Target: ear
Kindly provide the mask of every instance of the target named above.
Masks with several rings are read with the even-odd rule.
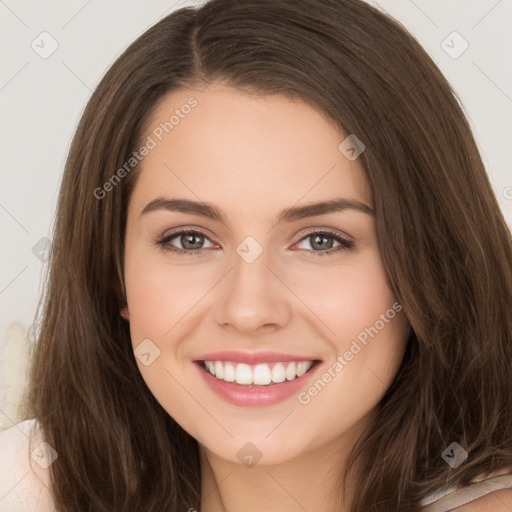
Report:
[[[129,321],[129,313],[127,305],[120,310],[121,317],[128,321]]]

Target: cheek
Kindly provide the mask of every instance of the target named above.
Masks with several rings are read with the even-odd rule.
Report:
[[[330,412],[335,419],[333,431],[338,431],[340,427],[347,428],[358,419],[369,413],[382,397],[394,378],[402,361],[407,339],[407,322],[401,306],[392,293],[379,257],[374,253],[358,260],[358,264],[337,269],[329,268],[319,281],[322,285],[315,288],[308,284],[299,293],[317,318],[315,325],[319,325],[318,317],[327,328],[322,331],[331,348],[324,370],[310,388],[305,389],[299,400],[311,414],[321,414],[329,404],[337,404]]]
[[[165,257],[153,258],[149,255],[142,255],[138,257],[133,253],[131,260],[126,262],[125,277],[130,316],[130,325],[132,332],[132,339],[134,343],[141,337],[151,337],[163,339],[171,328],[187,314],[211,286],[210,281],[212,281],[211,269],[204,272],[200,265],[189,267],[167,263]]]
[[[298,269],[295,275],[290,274],[288,282],[294,282],[293,289],[311,312],[310,314],[304,308],[302,313],[309,316],[309,321],[318,325],[320,319],[326,328],[323,332],[335,347],[342,352],[347,349],[347,341],[358,336],[364,329],[374,325],[386,311],[390,309],[396,300],[390,288],[378,252],[368,250],[363,253],[347,259],[341,264],[323,267],[321,266]],[[392,310],[390,315],[395,316]]]
[[[181,334],[188,324],[189,318],[186,314],[198,300],[198,287],[191,282],[192,273],[180,271],[180,266],[165,265],[165,258],[156,259],[149,253],[144,254],[136,248],[125,261],[125,278],[130,317],[129,319],[131,338],[139,370],[146,384],[155,398],[170,415],[181,424],[187,424],[189,433],[198,435],[193,425],[188,425],[190,418],[200,417],[203,412],[184,386],[192,372],[192,368],[183,368],[180,363],[179,352],[180,348],[178,330]],[[144,354],[150,354],[146,359]]]
[[[378,403],[394,379],[402,361],[406,345],[406,324],[403,313],[391,310],[387,321],[379,320],[362,329],[358,335],[346,338],[336,346],[336,354],[326,365],[325,370],[305,393],[300,403],[309,403],[319,410],[329,404],[337,404],[331,411],[338,425],[347,427],[371,411]]]
[[[333,440],[343,432],[348,432],[375,412],[377,406],[394,379],[402,361],[406,345],[407,324],[398,302],[383,304],[376,302],[364,313],[354,311],[351,317],[348,311],[338,317],[338,322],[335,326],[339,335],[331,340],[333,355],[325,362],[323,370],[312,383],[298,394],[298,400],[301,413],[308,417],[325,418],[316,425],[309,427],[324,441]]]

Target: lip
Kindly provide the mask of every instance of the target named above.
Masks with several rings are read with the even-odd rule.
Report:
[[[294,395],[298,394],[300,390],[306,387],[321,365],[321,361],[316,359],[312,367],[303,375],[291,381],[285,381],[281,383],[277,383],[264,386],[258,386],[250,387],[232,382],[227,382],[217,378],[210,374],[204,367],[203,360],[197,360],[193,362],[205,382],[211,390],[224,400],[234,405],[244,407],[263,407],[273,405],[284,401]],[[295,360],[310,361],[314,359],[297,358],[287,360]],[[225,359],[214,359],[212,360],[223,360]],[[263,362],[269,362],[268,359]],[[284,361],[282,358],[278,361]]]
[[[273,352],[256,352],[226,351],[220,351],[206,354],[194,360],[195,362],[202,361],[229,361],[254,365],[263,363],[300,361],[317,361],[319,358],[311,357],[306,357],[295,355]]]

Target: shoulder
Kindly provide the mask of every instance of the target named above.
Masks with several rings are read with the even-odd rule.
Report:
[[[55,460],[56,454],[49,444],[43,442],[38,422],[34,419],[27,419],[0,432],[0,512],[50,512],[54,511],[52,495],[50,489],[49,462]]]
[[[425,498],[422,503],[422,512],[512,512],[512,466],[499,469],[487,474],[483,473],[472,479],[467,486],[458,488],[454,486],[431,495]]]
[[[512,509],[512,488],[507,489],[502,489],[491,492],[477,499],[459,507],[450,510],[450,512],[510,512]]]

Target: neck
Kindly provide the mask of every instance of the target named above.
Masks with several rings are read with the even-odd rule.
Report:
[[[343,440],[339,438],[282,463],[273,465],[263,465],[259,464],[249,467],[221,458],[200,444],[199,448],[201,465],[201,512],[258,512],[262,510],[270,512],[303,512],[307,510],[321,510],[325,512],[347,512],[351,509],[353,487],[353,483],[349,477],[344,495],[340,477],[345,467],[348,454],[355,441],[355,436],[345,436]]]

